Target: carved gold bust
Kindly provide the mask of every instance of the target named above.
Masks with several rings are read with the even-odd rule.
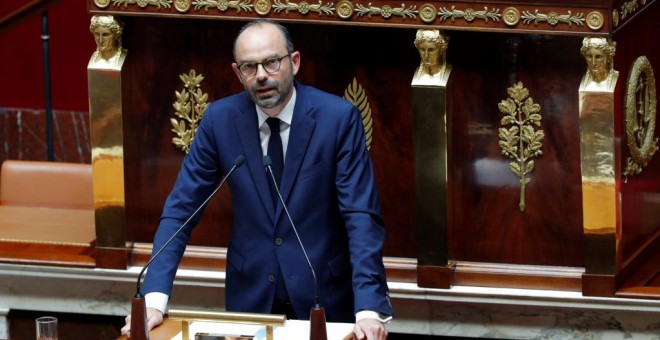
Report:
[[[94,67],[111,68],[117,68],[121,66],[120,63],[125,55],[125,49],[123,49],[121,39],[122,37],[123,25],[112,16],[106,15],[96,15],[91,18],[90,31],[94,37],[97,48],[90,61],[90,66]]]
[[[412,83],[414,85],[443,85],[446,81],[448,74],[448,66],[446,63],[446,52],[448,45],[448,38],[440,30],[434,30],[418,29],[414,43],[419,52],[421,60],[420,64],[415,73]]]
[[[587,64],[587,72],[584,77],[582,83],[583,86],[609,88],[613,86],[612,82],[612,78],[619,74],[613,68],[613,58],[615,54],[616,43],[609,39],[605,38],[600,38],[588,37],[583,39],[583,43],[581,48],[581,52],[585,59]]]

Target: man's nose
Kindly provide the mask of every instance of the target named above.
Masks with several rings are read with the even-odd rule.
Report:
[[[255,76],[257,80],[262,80],[268,77],[268,72],[267,72],[262,64],[258,64],[257,67]]]

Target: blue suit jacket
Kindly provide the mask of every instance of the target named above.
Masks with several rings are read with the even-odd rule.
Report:
[[[360,114],[356,107],[342,99],[296,82],[297,99],[293,116],[281,184],[282,195],[317,275],[321,305],[325,308],[328,321],[354,322],[354,313],[364,309],[392,315],[381,252],[386,235]],[[263,165],[256,110],[247,93],[243,92],[217,101],[209,106],[200,124],[189,154],[185,158],[174,188],[167,200],[154,241],[154,249],[158,249],[214,189],[222,175],[230,169],[238,155],[244,155],[247,162],[228,179],[234,211],[227,257],[226,310],[269,313],[275,293],[275,283],[270,280],[281,268],[291,302],[299,318],[307,319],[314,302],[314,287],[312,274],[280,202],[274,207],[269,188],[269,179]],[[156,291],[171,294],[173,280],[192,228],[188,228],[149,267],[142,293]]]

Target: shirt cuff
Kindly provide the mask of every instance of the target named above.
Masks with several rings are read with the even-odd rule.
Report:
[[[357,322],[364,319],[374,319],[378,320],[382,323],[387,323],[391,321],[392,320],[392,316],[390,316],[384,315],[374,311],[367,310],[363,310],[356,313],[356,322]]]
[[[154,308],[160,311],[164,314],[166,310],[169,297],[168,295],[163,293],[157,292],[152,292],[145,295],[145,303],[146,307]]]

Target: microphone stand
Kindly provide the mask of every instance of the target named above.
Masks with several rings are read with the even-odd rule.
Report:
[[[219,184],[205,200],[190,216],[172,235],[164,244],[151,258],[143,267],[138,276],[137,281],[137,288],[136,293],[131,302],[131,317],[130,340],[149,340],[149,332],[146,311],[146,304],[144,296],[140,293],[141,283],[141,279],[146,269],[188,224],[197,214],[219,190],[224,184],[229,176],[239,167],[244,163],[245,159],[244,155],[239,155],[235,160],[233,165],[229,172],[224,176]]]
[[[325,309],[320,305],[318,284],[315,272],[310,260],[291,217],[282,196],[272,170],[272,159],[267,155],[263,157],[263,164],[267,169],[273,182],[274,187],[277,195],[289,220],[295,235],[300,245],[306,260],[311,270],[313,278],[315,290],[315,303],[310,312],[310,340],[327,340],[327,335]]]

